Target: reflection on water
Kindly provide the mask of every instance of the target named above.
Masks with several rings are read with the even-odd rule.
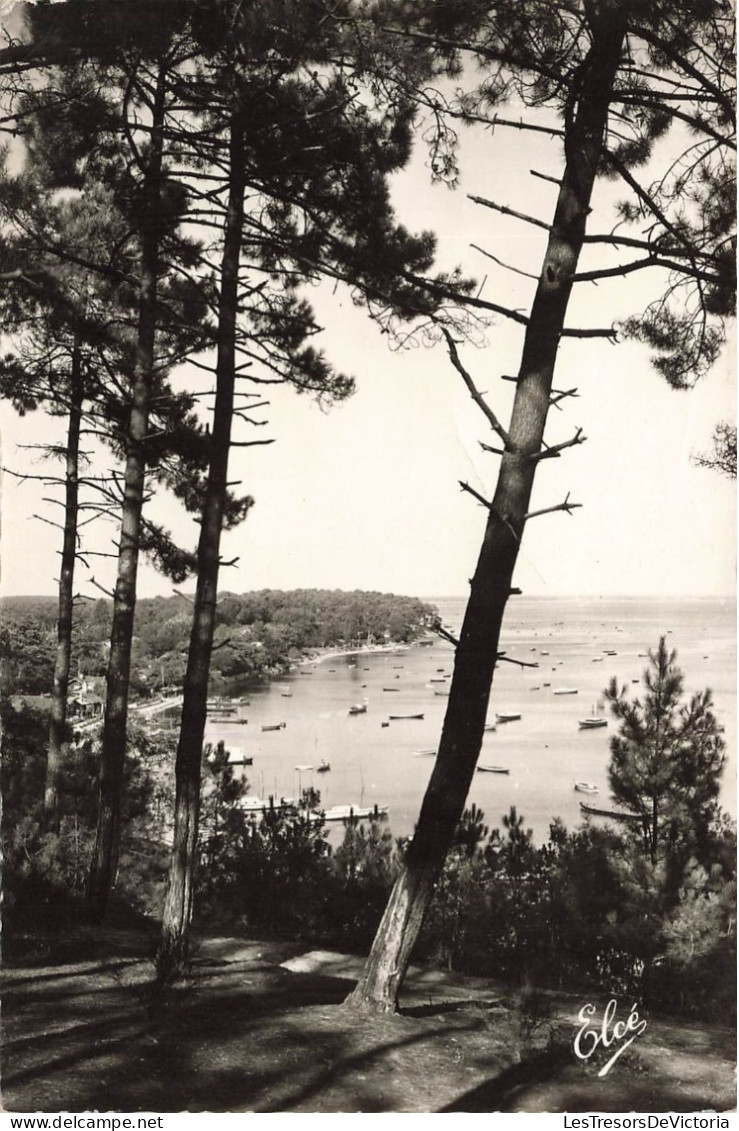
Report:
[[[483,809],[491,828],[514,804],[540,840],[546,836],[551,819],[559,815],[570,828],[579,821],[582,796],[573,789],[577,779],[597,785],[599,792],[586,800],[608,805],[607,773],[609,736],[614,726],[581,731],[577,720],[597,713],[602,692],[612,675],[639,693],[636,683],[647,664],[644,655],[664,633],[678,654],[688,693],[712,687],[718,718],[726,730],[727,760],[721,804],[735,817],[736,681],[735,602],[713,599],[514,598],[510,603],[500,646],[513,658],[539,663],[537,669],[500,665],[491,695],[490,722],[498,711],[522,716],[486,734],[479,762],[509,769],[509,774],[475,774],[469,799]],[[417,645],[401,651],[326,658],[263,686],[234,688],[231,693],[250,700],[238,708],[247,724],[210,719],[207,740],[222,739],[254,760],[244,771],[254,795],[296,798],[308,784],[320,790],[324,808],[345,804],[390,806],[390,827],[395,835],[411,834],[433,763],[428,753],[438,745],[454,658],[453,646],[440,640],[429,647]],[[463,599],[434,600],[446,624],[458,631],[464,611]],[[330,763],[330,772],[317,773],[322,758]],[[367,711],[349,714],[351,705],[366,705]],[[554,695],[561,688],[577,689],[577,694]],[[389,720],[389,715],[424,716]]]

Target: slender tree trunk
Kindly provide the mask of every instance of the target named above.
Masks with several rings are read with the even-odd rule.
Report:
[[[577,77],[576,112],[565,124],[565,166],[549,240],[525,338],[509,432],[510,444],[504,455],[463,622],[439,750],[406,861],[392,891],[362,975],[346,1004],[365,1011],[394,1011],[412,949],[463,810],[481,747],[502,622],[523,532],[549,406],[556,355],[583,238],[591,195],[605,132],[612,88],[623,48],[625,16],[605,5],[588,5],[593,42]]]
[[[244,136],[238,107],[232,117],[229,147],[230,182],[222,259],[217,341],[216,386],[211,455],[198,550],[198,578],[184,689],[183,712],[175,766],[176,789],[173,842],[157,965],[159,981],[164,985],[175,976],[186,960],[194,890],[201,783],[201,763],[207,708],[207,694],[216,612],[221,535],[228,480],[228,466],[235,383],[236,332],[241,246],[244,214],[245,162],[243,148]]]
[[[125,757],[131,656],[141,524],[145,484],[145,442],[155,358],[160,229],[160,203],[166,80],[166,73],[163,65],[159,72],[152,112],[151,142],[144,184],[141,244],[141,283],[136,361],[128,433],[118,563],[107,675],[107,691],[102,743],[98,819],[88,890],[91,919],[102,921],[115,876],[120,836],[121,798]]]
[[[79,453],[83,395],[83,386],[81,376],[81,340],[76,334],[73,346],[70,380],[70,398],[67,437],[65,487],[64,530],[58,596],[57,646],[49,724],[49,740],[45,782],[44,809],[51,825],[58,828],[59,814],[59,781],[65,746],[65,735],[72,640],[74,571],[76,558],[79,482]]]

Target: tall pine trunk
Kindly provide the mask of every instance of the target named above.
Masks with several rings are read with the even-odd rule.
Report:
[[[59,782],[64,753],[73,623],[74,573],[76,559],[79,485],[79,454],[83,396],[83,386],[81,370],[81,342],[78,333],[74,339],[71,365],[66,455],[64,526],[58,596],[57,646],[49,721],[49,739],[45,781],[44,808],[50,824],[58,827],[59,811]]]
[[[395,883],[360,980],[346,1003],[365,1011],[394,1011],[413,947],[464,807],[481,748],[502,622],[523,532],[549,407],[556,356],[584,234],[590,201],[607,125],[610,100],[624,42],[625,15],[607,0],[586,6],[592,34],[591,46],[576,77],[575,112],[565,123],[565,167],[547,247],[525,337],[509,431],[510,441],[503,459],[464,618],[438,753],[403,869]]]
[[[153,104],[150,145],[143,189],[141,247],[141,282],[136,360],[127,441],[117,578],[114,599],[102,744],[97,830],[88,888],[91,919],[97,923],[103,919],[116,870],[120,835],[123,772],[125,760],[131,655],[146,464],[144,447],[148,424],[149,405],[154,371],[160,234],[160,204],[166,83],[166,73],[163,65],[159,71]]]
[[[201,762],[206,719],[208,683],[215,623],[220,555],[220,543],[228,481],[228,465],[235,386],[236,330],[239,284],[239,271],[244,213],[245,166],[243,129],[238,108],[232,116],[229,144],[229,191],[222,258],[217,340],[216,389],[209,469],[198,550],[198,578],[184,689],[183,711],[175,765],[176,786],[173,841],[157,964],[159,982],[165,984],[175,976],[186,960],[194,891],[201,784]]]

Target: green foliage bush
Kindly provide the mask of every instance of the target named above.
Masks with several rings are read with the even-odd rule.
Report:
[[[2,727],[2,764],[0,774],[3,798],[2,828],[4,919],[7,936],[17,929],[63,926],[79,918],[95,835],[99,758],[96,742],[90,738],[66,743],[61,770],[58,817],[51,821],[43,806],[48,719],[45,711],[33,706],[15,705],[7,698],[0,703]],[[120,900],[148,915],[159,913],[168,851],[164,842],[164,827],[171,805],[169,778],[172,752],[146,736],[145,732],[132,727],[125,767],[123,834],[115,889]]]
[[[483,814],[466,812],[457,844],[449,855],[419,939],[419,952],[426,958],[459,971],[559,989],[582,987],[604,996],[629,996],[651,1008],[713,1018],[718,1011],[725,1022],[735,1015],[735,968],[736,880],[731,846],[736,834],[726,820],[717,822],[704,847],[713,864],[708,869],[693,859],[685,870],[679,894],[673,898],[671,870],[654,871],[641,839],[587,824],[569,833],[559,821],[552,825],[548,842],[537,848],[514,807],[484,844],[478,843],[471,852],[465,826],[482,824]]]

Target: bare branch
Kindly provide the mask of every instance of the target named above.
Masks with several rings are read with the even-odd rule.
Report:
[[[484,497],[468,484],[460,480],[459,484],[463,491],[471,494],[475,498],[484,506],[489,510],[491,509],[493,503],[484,498]]]
[[[483,248],[473,243],[470,246],[503,268],[523,277],[536,281],[539,281],[537,276],[508,264]]]
[[[576,388],[568,390],[558,390],[552,389],[550,399],[550,406],[559,407],[559,402],[564,399],[569,398],[579,398],[579,393]]]
[[[714,274],[671,261],[659,258],[655,255],[610,268],[599,269],[578,273],[572,276],[572,282],[597,281],[607,278],[627,275],[649,267],[655,267],[691,275],[707,282],[713,282],[717,280]]]
[[[50,525],[59,530],[64,530],[64,526],[60,524],[46,518],[38,514],[34,513],[32,517],[49,525]]]
[[[561,179],[545,174],[541,173],[534,169],[530,169],[530,175],[536,178],[541,179],[554,184],[559,187],[561,186]]]
[[[496,653],[496,662],[507,662],[523,668],[539,668],[539,662],[527,662],[510,658],[503,652]]]
[[[569,503],[569,491],[564,502],[555,506],[531,512],[525,516],[526,520],[535,517],[560,511],[564,511],[570,515],[575,508],[580,508],[582,504]]]
[[[111,599],[115,597],[114,593],[98,583],[94,577],[91,577],[90,580],[91,584],[93,585]]]
[[[551,226],[544,222],[526,214],[520,213],[506,206],[498,204],[485,198],[479,197],[468,193],[468,199],[494,210],[502,214],[516,218],[540,228],[548,232],[551,232]]]
[[[451,643],[456,647],[459,643],[458,639],[456,638],[442,626],[440,622],[433,624],[432,628],[437,634]]]
[[[496,433],[500,436],[507,450],[511,449],[511,443],[509,435],[492,410],[485,401],[483,396],[476,387],[471,377],[462,364],[457,350],[455,341],[446,327],[442,325],[441,329],[446,340],[450,358],[454,366],[460,374],[473,399]]]
[[[582,428],[578,427],[574,436],[569,440],[547,448],[531,457],[533,459],[539,461],[549,458],[559,458],[562,451],[573,446],[579,445],[585,442],[587,438],[582,435]]]
[[[564,328],[562,331],[562,337],[587,338],[605,338],[616,344],[617,340],[617,330],[614,325],[609,328]]]

